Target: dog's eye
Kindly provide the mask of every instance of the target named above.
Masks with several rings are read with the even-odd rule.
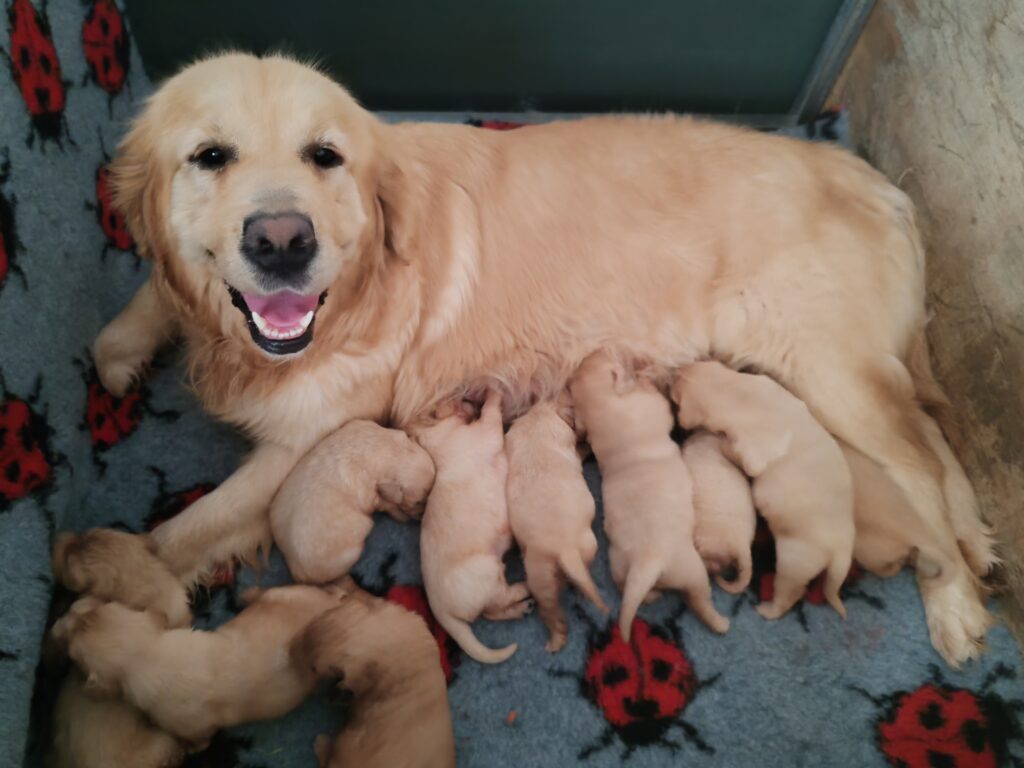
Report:
[[[234,152],[229,148],[218,146],[212,146],[204,149],[199,152],[192,157],[192,162],[205,170],[218,170],[224,167],[234,156]]]
[[[326,146],[315,146],[310,149],[309,153],[309,157],[316,166],[325,169],[333,168],[342,165],[344,161],[341,155],[331,148]]]

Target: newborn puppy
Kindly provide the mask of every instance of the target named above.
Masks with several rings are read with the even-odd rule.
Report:
[[[295,658],[303,657],[318,677],[340,678],[338,685],[354,694],[348,720],[335,738],[319,736],[315,748],[320,768],[446,768],[455,766],[455,746],[445,678],[439,663],[436,641],[421,618],[399,605],[358,592],[315,620],[296,644]]]
[[[753,480],[753,499],[775,537],[777,560],[773,600],[759,605],[757,611],[768,620],[780,617],[802,597],[809,582],[822,571],[826,572],[823,588],[826,599],[842,617],[846,612],[838,594],[851,566],[854,539],[853,492],[850,470],[837,443],[810,413],[805,404],[767,376],[738,373],[717,362],[704,362],[682,367],[673,384],[671,394],[679,406],[678,421],[686,429],[700,427],[724,435],[723,449]]]
[[[307,666],[291,662],[288,651],[292,642],[315,617],[334,607],[345,594],[342,589],[295,585],[265,590],[249,589],[243,596],[249,607],[213,632],[164,628],[152,614],[135,611],[117,603],[104,603],[92,597],[81,598],[53,628],[54,636],[67,643],[68,655],[86,675],[90,687],[119,696],[148,715],[157,726],[187,742],[193,750],[202,748],[218,729],[246,722],[271,719],[285,714],[299,704],[313,688],[317,678]]]
[[[576,428],[585,432],[601,469],[605,529],[610,541],[609,556],[613,579],[623,594],[619,629],[624,640],[629,641],[632,623],[641,602],[657,587],[681,591],[696,615],[713,630],[722,634],[729,628],[729,620],[717,612],[712,602],[708,574],[694,545],[693,484],[678,447],[671,438],[672,419],[669,401],[648,381],[625,382],[623,369],[604,353],[597,353],[585,359],[570,382],[575,411]]]
[[[347,575],[360,557],[366,537],[372,529],[374,511],[385,511],[400,522],[419,516],[434,479],[434,465],[427,452],[401,431],[384,428],[372,422],[362,420],[350,422],[320,442],[292,471],[272,503],[270,517],[275,542],[281,550],[295,580],[322,584]]]
[[[482,614],[491,621],[521,618],[530,608],[529,593],[524,583],[507,584],[502,557],[511,544],[506,495],[508,467],[505,453],[500,393],[490,391],[478,420],[468,424],[465,412],[458,411],[432,426],[414,429],[416,438],[430,454],[436,467],[436,478],[426,506],[421,531],[421,569],[429,605],[436,619],[468,655],[481,663],[497,663],[508,659],[516,650],[516,643],[497,650],[489,649],[476,639],[469,624]]]
[[[881,577],[895,576],[907,563],[913,565],[919,577],[926,579],[940,577],[945,567],[951,567],[954,556],[944,552],[932,533],[922,524],[919,516],[914,512],[902,490],[877,463],[842,441],[838,441],[849,466],[853,482],[855,533],[853,556],[863,567]]]
[[[537,604],[540,616],[549,632],[548,652],[557,652],[567,641],[567,623],[559,602],[559,594],[566,577],[603,611],[608,612],[587,569],[598,551],[598,543],[591,527],[595,512],[595,503],[583,477],[582,466],[576,447],[576,433],[552,402],[539,403],[512,424],[505,438],[508,466],[507,497],[511,530],[523,553],[527,585]]]
[[[157,556],[149,538],[110,529],[96,528],[81,534],[63,533],[55,541],[52,557],[52,568],[57,580],[74,592],[87,593],[102,600],[115,599],[132,608],[152,611],[167,627],[181,627],[190,625],[191,615],[186,589]]]
[[[734,594],[742,593],[749,584],[752,574],[751,548],[756,528],[756,515],[748,479],[732,462],[723,455],[719,437],[707,432],[701,432],[687,439],[682,449],[682,456],[692,476],[695,517],[695,545],[709,571],[724,590]],[[736,568],[736,577],[730,582],[722,574],[724,569]]]

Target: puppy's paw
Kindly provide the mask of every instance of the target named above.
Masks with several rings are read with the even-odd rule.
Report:
[[[94,345],[93,356],[97,372],[102,386],[115,397],[123,397],[144,375],[149,359],[147,355],[127,351],[122,347],[121,329],[109,324],[100,334]]]
[[[767,620],[775,620],[782,617],[787,611],[773,601],[760,603],[755,610],[761,617]]]
[[[994,624],[994,620],[983,604],[979,590],[966,572],[960,572],[940,585],[931,580],[919,579],[918,583],[922,594],[931,640],[936,650],[951,667],[958,668],[965,662],[978,657],[984,648],[984,639],[988,629]]]
[[[56,621],[51,629],[51,636],[60,646],[66,648],[71,639],[87,625],[92,614],[104,602],[95,597],[87,596],[76,600],[64,615]]]

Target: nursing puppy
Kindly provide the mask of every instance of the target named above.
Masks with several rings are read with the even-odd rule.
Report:
[[[434,460],[436,476],[423,518],[421,533],[421,564],[424,586],[430,607],[437,620],[469,656],[482,663],[498,663],[510,657],[518,647],[513,643],[499,650],[489,649],[477,640],[469,625],[481,615],[494,621],[520,618],[530,609],[529,592],[525,583],[507,584],[502,556],[512,544],[506,497],[508,465],[505,453],[500,393],[490,391],[477,421],[468,424],[465,412],[457,411],[432,426],[414,428],[413,434]]]
[[[837,443],[809,412],[805,404],[767,376],[738,373],[717,362],[701,362],[681,368],[672,386],[672,396],[678,405],[678,422],[686,429],[702,428],[724,435],[723,449],[753,480],[753,502],[765,518],[775,538],[777,560],[773,599],[756,608],[767,619],[782,617],[803,595],[808,582],[825,570],[824,596],[837,612],[846,617],[838,592],[850,569],[854,542],[853,491],[850,471]]]
[[[187,742],[191,752],[203,748],[217,730],[246,722],[272,719],[288,712],[304,700],[316,683],[316,676],[306,665],[293,663],[288,653],[291,643],[315,617],[336,606],[345,593],[341,588],[321,589],[310,586],[296,585],[262,591],[253,588],[242,596],[249,604],[239,615],[212,632],[164,628],[153,615],[89,597],[80,599],[54,627],[54,636],[67,644],[68,654],[86,676],[90,687],[119,696],[146,714],[160,728]]]
[[[55,578],[73,592],[89,594],[102,600],[116,600],[132,608],[152,611],[167,627],[180,627],[190,625],[191,615],[186,589],[156,555],[151,539],[114,530],[96,528],[81,534],[61,533],[55,541],[51,563]]]
[[[550,401],[537,404],[512,424],[505,438],[508,466],[507,496],[511,531],[523,554],[527,585],[537,604],[539,614],[549,633],[548,652],[556,652],[566,644],[568,624],[559,603],[559,594],[566,578],[603,611],[607,611],[588,570],[598,550],[598,543],[591,527],[595,512],[595,502],[584,480],[575,431],[566,421],[556,404]]]
[[[301,582],[324,583],[345,576],[360,558],[365,538],[372,529],[374,511],[385,511],[398,521],[406,521],[421,514],[424,501],[434,481],[434,465],[427,452],[401,431],[384,428],[372,422],[359,420],[349,423],[319,443],[293,470],[272,503],[271,522],[274,540],[283,553],[293,577]]]
[[[734,594],[742,593],[749,584],[752,574],[751,548],[756,528],[756,514],[748,480],[741,470],[723,455],[719,437],[706,432],[701,432],[687,439],[682,448],[682,456],[692,476],[695,517],[695,545],[709,571],[723,589]],[[735,567],[736,577],[730,582],[722,574],[724,570]]]
[[[609,556],[613,579],[623,595],[619,626],[622,637],[628,641],[634,618],[641,602],[657,587],[680,590],[698,618],[713,630],[724,634],[730,621],[715,610],[707,572],[694,545],[693,490],[689,472],[677,446],[671,439],[672,418],[669,403],[649,381],[626,382],[623,368],[604,353],[594,353],[583,362],[570,382],[577,430],[585,432],[601,470],[605,528],[610,542]]]
[[[62,684],[54,710],[51,741],[45,762],[47,768],[177,768],[185,758],[184,746],[171,735],[154,726],[139,710],[116,697],[89,694],[83,675],[76,669],[71,669]]]
[[[357,591],[338,607],[315,619],[296,645],[295,657],[301,656],[318,676],[339,679],[338,685],[354,694],[345,727],[333,738],[321,735],[314,746],[320,768],[455,768],[455,746],[445,678],[439,663],[437,644],[421,618],[401,606]]]

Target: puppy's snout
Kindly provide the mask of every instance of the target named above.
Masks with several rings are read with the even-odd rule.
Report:
[[[258,213],[248,217],[243,226],[241,250],[245,258],[262,273],[285,280],[293,280],[302,276],[317,253],[318,246],[313,225],[308,216],[294,212],[272,214]]]

